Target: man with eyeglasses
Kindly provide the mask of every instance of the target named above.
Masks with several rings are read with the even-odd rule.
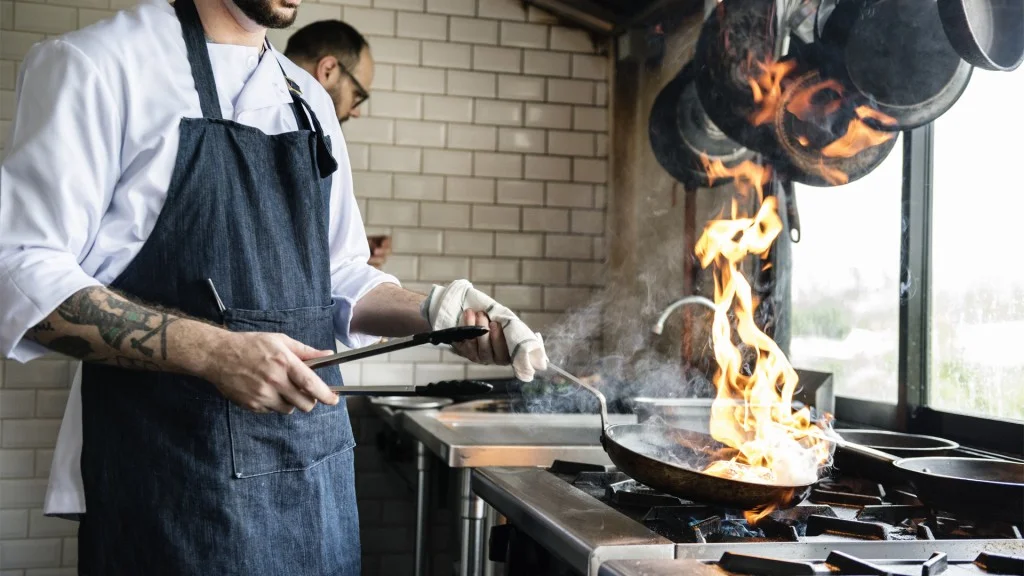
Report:
[[[374,61],[367,41],[355,28],[339,20],[325,20],[312,23],[298,30],[290,37],[285,52],[286,56],[305,70],[323,86],[333,100],[339,122],[344,122],[350,118],[358,118],[361,114],[359,106],[369,98],[368,88],[374,78]]]

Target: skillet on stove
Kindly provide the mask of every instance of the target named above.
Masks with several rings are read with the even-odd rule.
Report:
[[[594,394],[600,403],[602,426],[601,444],[611,460],[621,471],[646,486],[678,497],[740,510],[754,510],[773,505],[781,509],[793,507],[806,498],[815,483],[800,485],[782,485],[741,481],[706,474],[698,471],[718,458],[716,454],[725,447],[706,434],[650,424],[630,424],[608,425],[606,398],[599,390],[555,366],[548,364],[552,369]],[[894,469],[894,476],[912,485],[923,504],[937,510],[959,513],[969,517],[985,517],[1017,523],[1024,519],[1024,463],[978,458],[934,457],[902,458],[845,440],[839,440],[835,443],[844,450],[857,452],[863,457]]]
[[[681,429],[648,424],[608,425],[607,404],[604,394],[591,385],[580,380],[550,363],[550,368],[594,394],[599,401],[602,423],[601,444],[606,453],[618,469],[635,480],[651,488],[682,498],[739,510],[755,510],[771,504],[783,509],[794,506],[806,498],[814,484],[782,485],[749,482],[713,476],[699,471],[712,462],[721,458],[718,454],[727,448],[708,435]]]

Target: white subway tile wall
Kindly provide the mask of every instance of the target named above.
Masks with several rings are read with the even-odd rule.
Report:
[[[270,40],[283,49],[292,30],[318,19],[343,18],[366,35],[377,63],[371,96],[362,117],[343,124],[353,170],[355,191],[369,234],[391,234],[393,251],[384,267],[411,289],[423,291],[458,278],[467,278],[521,315],[537,331],[554,324],[565,310],[583,303],[602,282],[607,171],[608,79],[611,61],[584,31],[560,27],[552,15],[514,0],[313,0],[303,4],[293,28],[269,32]],[[63,575],[77,573],[77,523],[42,516],[41,510],[53,450],[75,365],[57,355],[26,364],[0,360],[0,572],[5,576]],[[5,0],[0,3],[0,137],[5,141],[14,111],[14,93],[19,63],[33,43],[102,20],[135,5],[135,0]],[[342,367],[348,385],[425,383],[452,378],[507,376],[508,367],[467,365],[459,356],[429,348],[418,348]],[[367,541],[384,525],[409,512],[383,496],[360,504]],[[410,550],[390,553],[366,546],[364,564],[366,574],[389,573],[389,567],[408,566]],[[359,453],[366,470],[369,447]],[[372,489],[361,482],[358,489],[370,496]]]

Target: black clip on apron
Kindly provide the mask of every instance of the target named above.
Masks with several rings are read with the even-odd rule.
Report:
[[[193,377],[87,364],[83,368],[83,435],[82,469],[87,507],[79,532],[80,573],[105,576],[132,575],[357,576],[360,572],[360,552],[352,457],[354,441],[344,402],[332,408],[319,403],[311,413],[255,414],[230,403],[209,383]],[[175,1],[204,118],[181,119],[179,150],[165,204],[143,249],[111,285],[138,298],[225,325],[233,331],[279,332],[320,349],[335,350],[328,239],[328,213],[332,173],[338,168],[317,118],[293,85],[289,86],[299,131],[273,135],[223,119],[203,31],[193,0]],[[335,367],[317,371],[328,385],[341,385],[340,371]],[[159,353],[159,342],[134,342],[143,353]],[[220,296],[215,300],[208,278]]]

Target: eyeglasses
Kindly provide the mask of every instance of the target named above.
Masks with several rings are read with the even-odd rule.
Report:
[[[355,87],[355,98],[352,105],[352,109],[358,108],[363,103],[369,99],[369,93],[350,71],[338,60],[337,64],[342,73],[349,77]]]

